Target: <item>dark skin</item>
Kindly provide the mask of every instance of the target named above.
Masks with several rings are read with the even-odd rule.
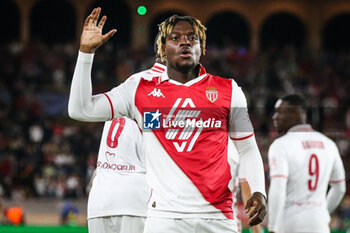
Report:
[[[306,124],[306,119],[302,117],[305,113],[300,107],[296,106],[292,106],[287,102],[286,101],[278,100],[275,105],[275,112],[272,118],[275,126],[280,134],[284,134],[285,133],[292,127],[299,124]]]
[[[195,33],[190,23],[186,21],[179,21],[175,26],[170,34],[166,39],[166,44],[162,47],[163,51],[166,56],[168,74],[170,78],[179,82],[185,83],[197,77],[199,73],[199,61],[201,54],[199,35]],[[105,15],[99,21],[99,17],[101,12],[101,8],[95,8],[87,18],[84,24],[80,42],[80,51],[86,53],[94,53],[96,49],[110,39],[115,33],[117,29],[113,29],[102,35],[102,30],[107,18]],[[246,209],[250,218],[249,221],[250,226],[256,225],[262,221],[266,214],[266,203],[265,198],[261,193],[255,192],[247,202]]]
[[[199,35],[195,33],[190,23],[186,21],[179,21],[174,27],[171,33],[167,36],[166,40],[166,44],[162,48],[163,52],[166,56],[168,74],[170,78],[177,81],[181,83],[185,83],[197,77],[199,72],[199,62],[201,54]]]

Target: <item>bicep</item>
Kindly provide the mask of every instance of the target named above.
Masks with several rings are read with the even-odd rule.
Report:
[[[135,106],[134,101],[136,90],[139,80],[132,77],[127,80],[127,81],[120,85],[112,89],[111,91],[104,94],[108,100],[109,107],[111,114],[111,119],[113,119],[117,117],[127,117],[131,119],[135,119],[135,111],[136,107]]]
[[[233,81],[232,82],[232,88],[231,105],[229,119],[229,136],[230,136],[232,140],[242,140],[252,135],[254,131],[249,117],[246,98],[241,88]]]

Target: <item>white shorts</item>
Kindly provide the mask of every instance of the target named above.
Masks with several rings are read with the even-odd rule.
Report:
[[[144,227],[146,219],[145,217],[141,217],[122,215],[124,216],[116,216],[100,217],[88,219],[88,229],[89,233],[141,233],[144,231]]]
[[[148,217],[146,221],[144,233],[237,233],[237,225],[235,221],[230,219],[196,219],[192,218],[184,219],[160,218],[156,217]]]

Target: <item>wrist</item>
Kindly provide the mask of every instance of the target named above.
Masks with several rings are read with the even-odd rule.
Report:
[[[267,199],[263,193],[262,195],[262,193],[257,191],[257,192],[252,193],[263,197],[264,200],[267,201]]]
[[[79,49],[81,52],[86,53],[95,53],[95,51],[96,49],[86,46],[81,45]]]

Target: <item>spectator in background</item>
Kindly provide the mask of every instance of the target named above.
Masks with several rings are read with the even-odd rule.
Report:
[[[61,225],[77,226],[78,224],[79,209],[73,204],[71,202],[67,201],[66,203],[65,201],[60,215],[60,219]]]

